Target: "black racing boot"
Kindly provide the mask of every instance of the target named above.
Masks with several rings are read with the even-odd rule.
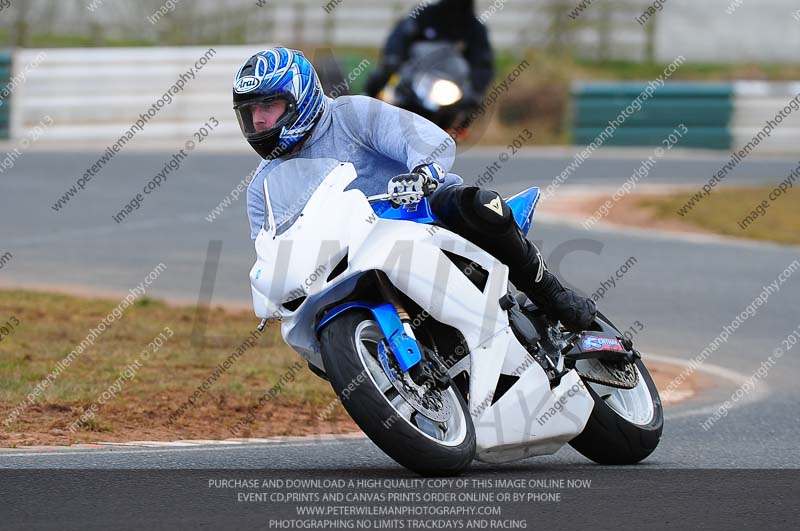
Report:
[[[568,329],[578,332],[590,328],[596,312],[594,301],[580,296],[562,285],[554,275],[547,270],[534,244],[528,240],[519,228],[507,203],[496,191],[461,185],[454,185],[439,191],[432,197],[431,207],[448,228],[479,246],[508,266],[511,282],[524,293],[552,319],[561,321]]]
[[[558,320],[571,331],[578,332],[588,329],[593,322],[597,311],[595,303],[592,299],[580,296],[572,290],[563,286],[555,275],[545,270],[541,281],[527,286],[523,290],[529,298],[547,314],[551,319]]]
[[[528,253],[529,261],[511,275],[511,280],[517,288],[521,290],[540,308],[552,319],[560,321],[569,331],[578,332],[588,329],[594,320],[597,310],[593,300],[580,296],[572,290],[563,286],[555,275],[546,269],[538,251],[532,243],[528,242],[529,246]]]

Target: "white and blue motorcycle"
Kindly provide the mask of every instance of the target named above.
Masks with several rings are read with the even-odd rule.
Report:
[[[255,311],[263,326],[280,319],[283,340],[308,360],[310,370],[329,381],[351,417],[375,444],[398,463],[422,475],[454,475],[464,470],[473,459],[495,464],[554,453],[568,442],[587,458],[602,464],[632,464],[645,458],[656,449],[663,427],[663,412],[657,389],[633,344],[600,312],[590,330],[572,334],[543,314],[523,293],[510,288],[507,265],[438,223],[423,192],[417,190],[370,196],[348,186],[358,177],[352,164],[326,159],[294,159],[281,164],[265,181],[267,219],[255,242],[257,260],[250,273]],[[534,186],[508,199],[518,225],[527,234],[540,193]],[[311,184],[307,194],[289,200],[278,197],[300,175]],[[401,200],[408,202],[397,209],[393,205]]]

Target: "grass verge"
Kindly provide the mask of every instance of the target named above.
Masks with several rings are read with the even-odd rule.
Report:
[[[684,216],[680,216],[676,213],[689,199],[695,191],[677,193],[656,197],[643,197],[638,200],[636,206],[651,210],[656,220],[665,221],[677,221],[720,234],[787,244],[800,244],[800,196],[791,189],[771,201],[770,195],[776,187],[771,186],[726,188],[716,190],[694,206],[692,210]]]
[[[120,302],[116,300],[88,299],[59,294],[0,289],[0,321],[5,328],[0,345],[0,447],[34,444],[69,444],[93,441],[207,438],[256,437],[356,431],[328,384],[305,369],[306,362],[284,344],[276,327],[269,328],[222,371],[216,369],[245,342],[258,323],[252,313],[210,308],[204,340],[192,340],[197,317],[195,307],[172,307],[146,297],[135,302],[80,354],[66,359]],[[272,387],[279,390],[252,413],[254,418],[236,433],[230,431]],[[58,374],[31,404],[25,398],[51,374]],[[216,373],[216,377],[177,418],[176,413],[196,391]],[[7,423],[10,414],[22,404],[24,408]],[[156,350],[155,337],[160,337],[163,345]],[[97,409],[92,416],[86,415],[94,405]],[[331,413],[320,420],[321,412]]]

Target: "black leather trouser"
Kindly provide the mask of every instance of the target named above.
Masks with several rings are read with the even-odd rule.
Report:
[[[524,291],[531,288],[535,278],[541,275],[541,259],[535,245],[527,239],[518,226],[508,205],[502,197],[495,191],[467,185],[452,185],[437,192],[431,199],[431,208],[447,228],[463,237],[481,248],[509,267],[509,278],[514,285]]]
[[[431,199],[431,207],[446,227],[483,249],[508,266],[510,280],[516,288],[522,291],[551,318],[559,321],[574,333],[590,328],[596,314],[596,306],[592,300],[581,296],[563,286],[556,277],[547,270],[535,245],[527,239],[518,226],[508,205],[497,192],[472,186],[454,185],[437,192]]]

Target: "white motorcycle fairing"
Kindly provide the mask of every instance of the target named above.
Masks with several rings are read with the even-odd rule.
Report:
[[[318,312],[348,295],[361,273],[382,270],[397,289],[407,295],[435,319],[457,329],[465,338],[470,353],[448,370],[452,377],[466,370],[469,376],[469,409],[476,431],[477,459],[489,462],[503,462],[553,453],[583,430],[595,403],[574,369],[562,377],[560,383],[552,389],[547,375],[510,330],[507,312],[499,307],[499,299],[508,292],[508,268],[479,247],[441,227],[411,221],[379,218],[361,190],[344,190],[357,176],[351,163],[338,163],[312,194],[299,217],[282,233],[277,235],[267,180],[264,189],[268,211],[268,228],[260,231],[255,243],[257,260],[250,273],[255,315],[269,320],[280,319],[283,339],[318,369],[325,371],[314,326]],[[484,290],[474,285],[442,251],[458,254],[489,272]],[[500,399],[491,403],[501,374],[520,377]],[[292,310],[287,307],[286,302],[300,304]]]

